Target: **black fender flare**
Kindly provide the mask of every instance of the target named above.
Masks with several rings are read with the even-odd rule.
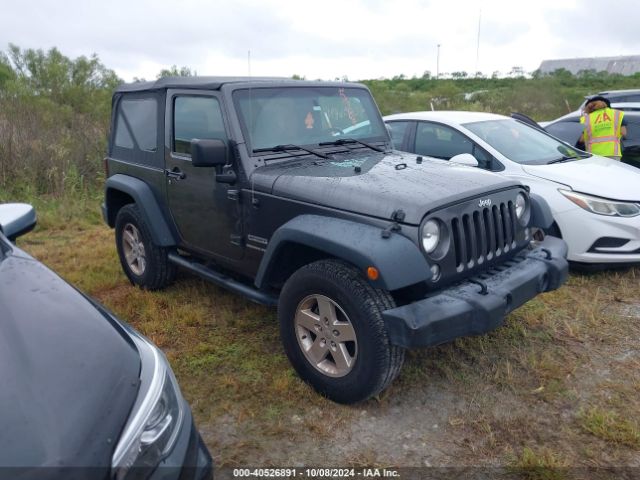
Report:
[[[544,198],[539,195],[530,193],[531,213],[530,226],[546,229],[550,228],[554,221],[550,207]]]
[[[383,237],[381,228],[349,220],[315,215],[301,215],[289,221],[277,229],[271,238],[261,262],[255,280],[255,285],[259,288],[264,287],[274,269],[279,268],[275,261],[280,250],[292,244],[300,244],[320,251],[353,264],[361,270],[372,286],[392,291],[430,279],[432,275],[429,264],[417,245],[401,234],[393,233],[387,238]],[[379,275],[378,279],[372,280],[366,277],[366,269],[371,266],[377,268]]]
[[[110,215],[109,212],[110,207],[109,202],[109,191],[119,191],[128,194],[135,202],[139,208],[151,232],[152,238],[154,243],[159,246],[169,246],[176,245],[177,241],[168,224],[149,185],[143,181],[137,178],[122,174],[115,174],[107,179],[105,183],[105,193],[104,216],[113,228],[111,218],[115,223],[115,215]]]

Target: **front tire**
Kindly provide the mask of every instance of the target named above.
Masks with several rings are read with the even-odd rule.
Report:
[[[175,265],[169,262],[167,257],[169,249],[158,246],[153,242],[149,227],[144,220],[137,204],[129,204],[120,209],[116,218],[115,227],[116,245],[122,268],[131,283],[144,289],[153,290],[163,289],[175,279],[176,269]]]
[[[349,404],[365,400],[381,392],[395,379],[401,369],[404,358],[404,349],[390,344],[382,316],[382,312],[395,306],[393,299],[387,291],[373,288],[363,277],[359,271],[346,263],[334,260],[321,260],[300,268],[286,282],[280,296],[278,311],[281,336],[285,351],[291,363],[301,378],[327,397],[339,403]]]

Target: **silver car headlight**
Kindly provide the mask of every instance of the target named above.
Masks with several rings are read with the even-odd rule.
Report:
[[[429,254],[433,253],[439,245],[441,237],[441,227],[439,222],[435,219],[431,219],[423,224],[421,235],[422,239],[422,245],[426,253]]]
[[[559,189],[559,192],[571,201],[583,209],[596,214],[608,216],[631,217],[640,215],[640,204],[629,202],[622,202],[610,200],[562,189]]]
[[[529,221],[529,216],[530,212],[529,205],[529,201],[523,192],[517,194],[515,202],[515,208],[516,216],[519,221],[522,225],[527,225]]]
[[[140,387],[137,399],[112,457],[112,477],[116,480],[122,480],[128,478],[128,473],[141,468],[150,469],[156,467],[173,448],[184,417],[184,402],[175,377],[163,353],[143,337],[130,330],[129,332],[138,349],[141,358]]]

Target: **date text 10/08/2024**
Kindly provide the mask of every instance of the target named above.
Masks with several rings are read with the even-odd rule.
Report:
[[[233,477],[238,479],[261,478],[294,478],[298,477],[303,478],[323,479],[340,478],[398,478],[400,475],[397,470],[382,468],[362,468],[358,469],[350,468],[246,468],[244,469],[233,469]]]

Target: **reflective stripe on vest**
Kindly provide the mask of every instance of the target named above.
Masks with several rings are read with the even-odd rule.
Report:
[[[618,110],[614,110],[614,135],[615,139],[614,148],[614,156],[620,156],[620,142],[621,134],[620,129],[621,131],[621,112]]]
[[[622,112],[608,108],[604,108],[596,111],[584,116],[585,130],[585,146],[587,151],[598,155],[607,156],[620,156],[620,144]]]

